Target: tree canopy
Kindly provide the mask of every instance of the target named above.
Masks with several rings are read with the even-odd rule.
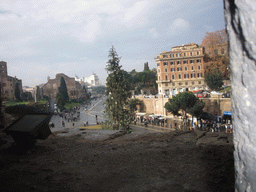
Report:
[[[204,77],[205,81],[210,89],[215,90],[219,89],[223,84],[222,76],[221,72],[217,69],[212,69],[207,72],[206,72]]]
[[[151,71],[149,68],[145,67],[146,62],[144,65],[144,71],[140,72],[136,72],[135,69],[130,72],[132,85],[136,93],[139,93],[142,88],[152,88],[155,93],[157,92],[157,82],[156,84],[157,76],[157,72],[155,68],[154,67]],[[147,64],[146,66],[148,66]]]
[[[199,98],[195,96],[192,92],[182,92],[171,98],[169,100],[165,105],[164,107],[166,108],[168,112],[170,112],[174,115],[181,115],[185,116],[188,113],[194,116],[199,117],[202,113],[203,112],[202,110],[204,106],[204,104],[203,102],[199,100]],[[182,112],[182,114],[180,114],[180,109]]]
[[[221,72],[223,80],[224,79],[229,79],[230,75],[229,65],[228,44],[227,35],[225,29],[214,32],[208,33],[207,33],[202,42],[202,46],[205,47],[205,52],[206,52],[204,60],[205,60],[205,68],[206,72],[209,72],[209,70],[217,69]]]
[[[57,93],[56,98],[57,105],[58,107],[61,111],[65,109],[65,107],[64,107],[66,103],[64,96],[60,93]]]
[[[109,58],[106,69],[109,74],[106,80],[106,89],[105,96],[106,94],[105,114],[108,120],[104,122],[115,129],[122,129],[126,131],[130,131],[130,126],[132,115],[129,106],[129,98],[131,95],[130,91],[131,89],[131,77],[129,73],[122,69],[121,70],[120,60],[113,46],[109,52]]]
[[[63,96],[65,101],[68,102],[69,100],[68,91],[67,90],[66,83],[63,77],[61,77],[60,81],[59,94],[60,92]]]
[[[149,70],[148,62],[147,62],[145,63],[144,64],[144,71],[149,71],[150,69]]]

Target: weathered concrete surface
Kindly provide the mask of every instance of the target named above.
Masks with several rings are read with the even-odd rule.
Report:
[[[235,153],[234,151],[236,175],[236,185],[235,187],[236,191],[256,191],[256,128],[256,123],[255,119],[256,109],[255,105],[256,101],[256,86],[255,82],[256,72],[256,35],[256,0],[224,0],[224,6],[227,32],[229,39],[231,71],[232,91],[232,104],[233,122]]]

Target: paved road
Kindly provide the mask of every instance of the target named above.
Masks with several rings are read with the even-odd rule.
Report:
[[[89,126],[90,125],[96,125],[96,114],[97,116],[97,121],[100,122],[104,121],[104,113],[103,115],[104,108],[103,103],[105,102],[105,98],[98,98],[97,100],[93,100],[89,106],[83,107],[80,108],[80,118],[77,122],[73,122],[66,120],[58,115],[54,115],[51,120],[55,125],[55,127],[51,129],[53,130],[51,131],[63,131],[66,128],[81,128],[84,127],[84,123],[88,121]],[[156,132],[162,132],[171,131],[169,130],[164,129],[166,128],[161,129],[150,126],[149,127],[134,125],[132,124],[131,126],[133,130],[133,132],[135,132],[139,134],[149,133]],[[65,128],[63,126],[62,128],[61,122],[64,121],[65,123]]]
[[[54,115],[51,120],[55,125],[55,128],[53,129],[58,129],[62,128],[61,122],[63,121],[65,122],[65,126],[66,128],[70,128],[75,127],[74,128],[82,127],[84,126],[84,122],[87,122],[88,120],[89,125],[94,125],[96,124],[96,120],[95,115],[97,115],[97,118],[98,122],[102,122],[104,120],[103,115],[103,111],[104,109],[103,104],[105,100],[104,98],[99,98],[101,99],[93,100],[88,106],[80,108],[80,118],[78,121],[74,122],[66,120],[58,115]],[[75,117],[78,114],[74,114]],[[73,127],[73,122],[74,124],[74,126]]]

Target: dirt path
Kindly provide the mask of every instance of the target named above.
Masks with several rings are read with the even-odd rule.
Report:
[[[78,135],[69,137],[50,136],[47,140],[38,142],[34,149],[24,154],[20,154],[11,147],[7,136],[8,143],[0,147],[0,171],[1,191],[93,191],[176,191],[180,192],[184,191],[189,192],[204,191],[234,191],[234,174],[233,151],[232,136],[228,135],[217,135],[212,136],[207,133],[197,132],[171,132],[169,133],[149,133],[145,135],[124,135],[119,133],[106,139],[96,140],[87,140]]]

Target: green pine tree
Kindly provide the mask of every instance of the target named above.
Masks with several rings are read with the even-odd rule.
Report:
[[[63,96],[65,101],[68,102],[69,100],[68,92],[67,89],[65,81],[63,77],[62,76],[60,81],[59,94],[60,92]]]
[[[57,93],[56,98],[57,105],[58,107],[61,111],[65,109],[65,107],[64,107],[66,103],[64,96],[60,93]]]
[[[127,72],[121,69],[122,66],[119,65],[120,60],[113,46],[109,52],[109,61],[107,62],[107,66],[106,71],[109,73],[106,82],[106,89],[105,96],[106,94],[105,114],[108,119],[104,122],[115,129],[121,129],[126,131],[130,131],[130,124],[133,117],[129,107],[129,98],[131,95],[130,91],[131,89],[131,82],[130,84],[131,77]]]

